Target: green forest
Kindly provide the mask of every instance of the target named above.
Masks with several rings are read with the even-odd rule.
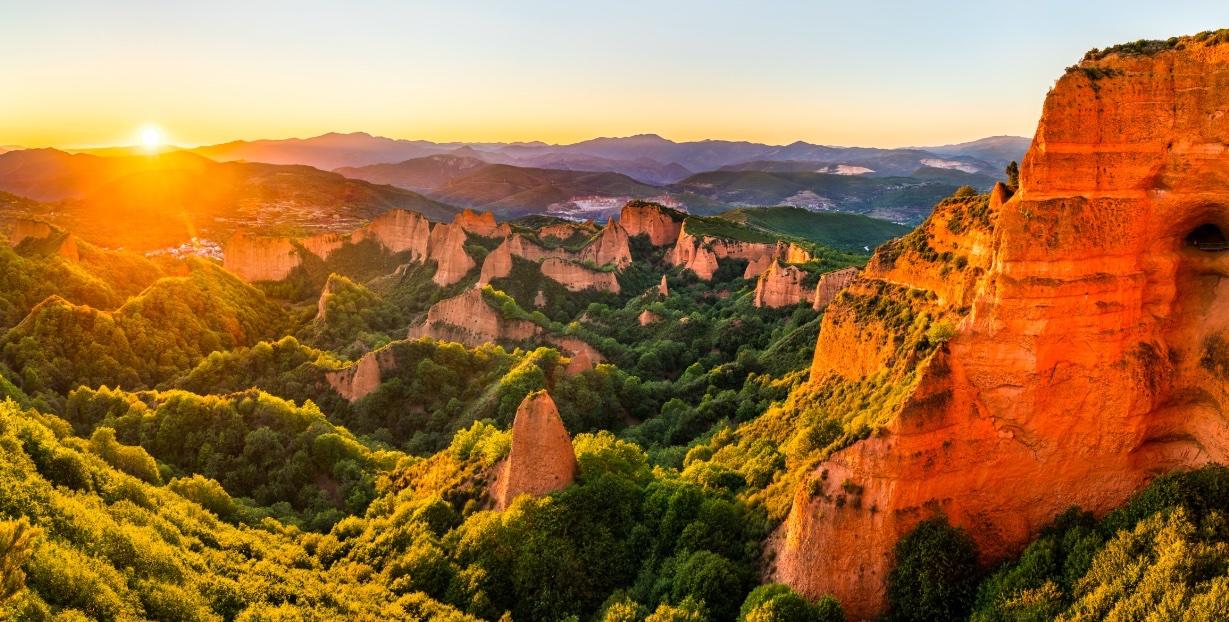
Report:
[[[308,257],[282,282],[245,283],[211,259],[152,257],[80,243],[78,259],[62,257],[51,243],[0,244],[0,618],[27,621],[126,620],[448,620],[618,622],[836,622],[846,618],[834,597],[808,598],[765,577],[772,558],[764,545],[781,526],[790,496],[817,461],[882,427],[884,414],[912,382],[806,388],[823,314],[806,301],[786,308],[756,308],[746,260],[723,259],[710,282],[677,267],[643,235],[631,238],[632,265],[617,272],[620,293],[568,290],[522,258],[483,289],[482,299],[499,317],[536,326],[536,338],[473,345],[406,336],[435,303],[477,286],[478,270],[444,289],[434,284],[435,264],[351,240],[325,259]],[[1100,519],[1072,507],[1015,557],[985,567],[970,534],[939,516],[922,522],[895,545],[885,620],[901,621],[1143,620],[1146,612],[1166,612],[1164,619],[1229,619],[1229,469],[1211,467],[1159,477],[1122,507]],[[574,483],[549,495],[519,497],[503,510],[494,509],[490,489],[513,444],[510,428],[525,396],[548,390],[570,437],[577,467]],[[839,235],[810,231],[813,219],[778,208],[687,221],[698,233],[738,240],[787,240],[806,246],[815,259],[798,266],[813,289],[821,273],[867,263],[869,247],[903,231],[858,221]],[[850,293],[845,306],[908,335],[892,346],[917,361],[940,351],[953,330],[931,312],[925,291]],[[368,355],[397,361],[368,393],[349,401],[333,383]],[[574,355],[558,345],[564,338],[582,340],[604,357],[589,369],[567,371]],[[471,234],[464,250],[479,263],[499,242]],[[988,199],[969,190],[950,200],[984,207]],[[513,226],[537,239],[527,220]]]

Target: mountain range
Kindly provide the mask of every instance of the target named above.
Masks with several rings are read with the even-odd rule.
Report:
[[[305,139],[237,141],[193,149],[197,153],[219,161],[241,160],[285,164],[303,164],[327,170],[393,163],[434,155],[445,154],[476,158],[486,162],[538,168],[621,173],[642,182],[657,185],[673,183],[695,173],[756,161],[797,161],[811,163],[815,169],[840,166],[868,168],[870,173],[893,175],[906,174],[922,166],[953,168],[970,172],[998,174],[1010,160],[1020,160],[1030,140],[1022,137],[1001,136],[945,146],[894,149],[822,146],[799,141],[782,146],[740,141],[712,140],[676,142],[651,134],[617,138],[597,138],[572,144],[553,145],[541,142],[503,143],[438,143],[420,140],[398,140],[361,133],[332,133]]]

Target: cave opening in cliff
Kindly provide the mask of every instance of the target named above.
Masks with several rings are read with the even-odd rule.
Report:
[[[1219,226],[1209,223],[1204,223],[1193,229],[1185,238],[1187,246],[1206,252],[1219,252],[1229,250],[1229,240]]]

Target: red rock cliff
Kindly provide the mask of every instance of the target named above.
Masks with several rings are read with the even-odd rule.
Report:
[[[364,239],[373,239],[390,251],[396,253],[408,251],[412,260],[421,261],[427,258],[430,232],[430,223],[427,218],[418,213],[402,209],[394,209],[382,213],[357,232],[355,234],[355,242]]]
[[[385,348],[367,353],[350,366],[339,370],[326,373],[326,380],[335,391],[348,401],[352,402],[368,395],[377,389],[381,382],[383,374],[396,368],[395,356],[390,348]]]
[[[429,259],[437,263],[437,268],[432,280],[439,286],[446,287],[459,281],[477,265],[465,250],[464,245],[467,240],[466,230],[460,225],[455,224],[436,224],[431,231],[428,249]]]
[[[678,239],[683,220],[678,213],[655,203],[636,201],[627,203],[622,209],[619,218],[619,222],[631,236],[646,234],[653,246],[665,246],[675,243]]]
[[[278,281],[287,277],[292,270],[300,265],[301,258],[289,238],[256,236],[244,233],[236,233],[224,245],[223,267],[245,281]]]
[[[504,237],[510,234],[510,229],[507,224],[501,225],[497,223],[493,213],[489,212],[476,212],[470,209],[466,209],[454,217],[453,224],[459,225],[464,231],[485,237]]]
[[[824,310],[832,301],[840,291],[853,282],[860,273],[854,266],[822,274],[815,288],[812,308],[817,311]]]
[[[837,360],[840,340],[848,339],[852,300],[868,287],[904,300],[908,291],[922,291],[932,310],[967,314],[946,347],[917,364],[917,381],[895,417],[882,430],[832,455],[799,490],[776,542],[776,576],[808,595],[834,593],[854,620],[882,611],[893,544],[919,521],[939,511],[973,535],[987,564],[1016,552],[1056,515],[1073,504],[1103,515],[1159,473],[1229,459],[1229,361],[1224,346],[1229,323],[1229,292],[1220,284],[1229,273],[1229,253],[1203,251],[1189,242],[1223,236],[1229,221],[1229,45],[1209,46],[1188,38],[1176,49],[1149,55],[1112,55],[1071,68],[1049,93],[1034,141],[1023,164],[1021,190],[1000,206],[992,235],[962,235],[967,219],[937,210],[925,235],[881,251],[866,272],[828,308],[818,343],[812,383],[903,364],[897,359],[860,366]],[[934,266],[959,252],[969,263],[950,284]],[[976,218],[976,205],[958,213]]]
[[[514,420],[510,453],[501,466],[492,490],[497,509],[506,509],[519,495],[541,496],[565,488],[574,481],[577,471],[577,464],[571,441],[550,395],[543,390],[527,395],[519,407]]]
[[[457,296],[441,301],[430,307],[425,322],[410,329],[408,336],[412,338],[427,336],[442,340],[459,342],[475,348],[487,342],[508,341],[522,341],[541,335],[542,329],[532,322],[516,319],[504,319],[498,310],[492,308],[486,301],[481,289],[470,289]]]
[[[794,266],[783,265],[774,260],[770,266],[758,277],[753,297],[753,304],[757,307],[779,308],[799,304],[808,298],[809,291],[804,288],[804,281],[806,277],[806,272]]]

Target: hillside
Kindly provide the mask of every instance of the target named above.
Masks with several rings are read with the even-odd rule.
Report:
[[[952,193],[959,185],[946,180],[906,177],[882,177],[805,172],[770,172],[749,170],[745,171],[716,171],[692,176],[671,187],[677,192],[693,194],[715,202],[736,206],[792,205],[813,210],[849,212],[902,223],[916,224],[927,216],[932,206],[940,199]],[[989,189],[983,182],[981,190]]]
[[[30,214],[79,232],[83,239],[108,246],[149,249],[175,245],[195,237],[223,239],[238,227],[267,231],[303,231],[347,229],[391,208],[414,209],[437,218],[450,218],[456,209],[403,189],[375,185],[304,166],[284,166],[233,162],[219,164],[190,153],[177,151],[147,156],[104,157],[47,150],[0,153],[0,190],[56,204],[41,213]]]
[[[527,168],[494,164],[479,168],[455,177],[434,189],[432,196],[443,202],[492,212],[501,218],[511,218],[541,212],[560,214],[581,218],[602,218],[617,211],[624,201],[633,198],[647,198],[663,194],[663,189],[641,183],[621,174]],[[598,205],[590,205],[584,200],[591,197],[610,199]]]
[[[866,252],[893,238],[899,237],[909,232],[909,228],[888,221],[852,214],[833,212],[817,212],[790,206],[762,208],[740,208],[717,214],[717,218],[730,221],[749,228],[779,237],[796,238],[838,249],[855,252]]]

